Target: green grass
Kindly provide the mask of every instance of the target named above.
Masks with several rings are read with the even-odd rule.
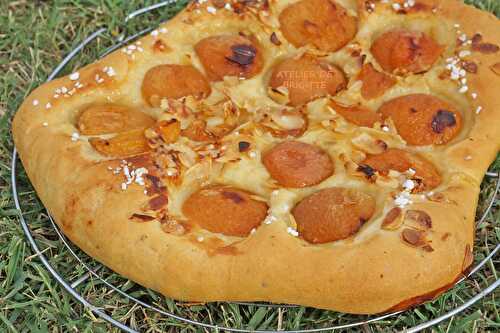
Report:
[[[0,332],[106,332],[118,330],[96,317],[66,293],[50,275],[26,243],[12,199],[10,181],[10,153],[13,147],[10,135],[10,121],[14,112],[29,92],[45,80],[50,72],[75,45],[98,27],[108,26],[115,37],[124,31],[122,24],[125,14],[155,1],[100,0],[10,1],[2,0],[0,4]],[[178,314],[209,323],[244,328],[277,329],[301,329],[349,322],[354,317],[333,312],[302,308],[276,310],[227,304],[187,306],[174,302],[142,288],[103,268],[100,273],[107,281],[141,299]],[[184,324],[133,305],[115,293],[110,293],[100,280],[92,279],[76,287],[88,300],[122,322],[144,332],[197,332],[202,330],[191,325]],[[500,270],[498,255],[475,275],[475,279],[463,282],[437,300],[370,326],[359,328],[365,332],[401,330],[437,316],[462,303],[498,277]],[[82,265],[75,263],[51,227],[44,211],[20,166],[19,171],[19,191],[24,211],[38,243],[52,264],[68,282],[73,282],[85,272]],[[436,332],[465,332],[500,331],[500,293],[490,295],[456,317],[435,327]],[[500,239],[498,197],[495,208],[478,228],[475,257],[476,262],[484,258]],[[104,48],[112,44],[112,39],[102,37],[66,68],[66,73],[74,68],[93,61]],[[128,32],[151,26],[171,15],[187,1],[180,1],[179,5],[147,15],[129,25]],[[473,0],[468,2],[500,15],[500,0]],[[486,179],[482,186],[481,196],[485,204],[493,192],[494,181]],[[77,251],[92,268],[99,265]],[[495,169],[500,171],[500,159],[496,160]],[[484,204],[478,208],[479,213],[485,209]]]

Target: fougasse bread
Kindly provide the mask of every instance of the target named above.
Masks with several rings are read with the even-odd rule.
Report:
[[[500,21],[492,15],[454,0],[356,1],[352,0],[248,1],[192,1],[182,12],[144,37],[94,63],[36,88],[26,99],[13,120],[14,140],[23,164],[36,191],[65,234],[84,251],[118,273],[174,299],[194,301],[264,301],[296,304],[351,313],[367,314],[401,310],[433,298],[452,286],[472,264],[476,209],[481,178],[498,152],[500,141]]]

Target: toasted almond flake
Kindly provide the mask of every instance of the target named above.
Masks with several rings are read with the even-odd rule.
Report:
[[[426,230],[432,228],[432,220],[429,214],[422,210],[408,210],[405,214],[404,219],[405,225],[415,229],[422,230]]]
[[[496,63],[489,68],[495,73],[495,74],[500,75],[500,62],[499,62],[497,63]]]
[[[398,218],[401,216],[402,210],[400,207],[395,207],[388,211],[388,212],[384,218],[381,225],[382,229],[387,230],[394,230],[398,229],[402,222],[402,219]]]

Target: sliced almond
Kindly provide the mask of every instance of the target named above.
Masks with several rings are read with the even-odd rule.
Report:
[[[165,232],[173,235],[180,236],[186,233],[186,229],[182,224],[175,220],[168,218],[167,218],[161,221],[161,229]]]
[[[118,105],[98,105],[96,106],[92,106],[84,110],[80,115],[77,122],[78,131],[83,135],[99,135],[124,132],[148,127],[153,125],[155,121],[152,117],[138,110]]]
[[[277,88],[273,88],[269,87],[268,89],[268,93],[269,97],[275,101],[280,104],[288,104],[290,101],[288,88],[283,86],[281,86]]]
[[[129,219],[135,222],[143,223],[145,222],[149,222],[155,220],[155,217],[150,215],[134,213],[131,216]]]
[[[491,69],[495,74],[500,76],[500,62],[499,62],[495,64],[490,67]]]
[[[425,233],[424,231],[416,230],[408,228],[405,228],[402,232],[401,236],[404,242],[413,246],[419,247],[427,245],[425,239]]]
[[[405,225],[419,229],[426,230],[431,228],[432,226],[432,220],[430,216],[425,212],[421,210],[409,210],[405,212],[404,221]]]
[[[384,219],[382,223],[382,229],[387,230],[394,230],[398,229],[401,225],[403,220],[401,217],[402,209],[398,207],[393,207],[387,214]]]
[[[357,148],[367,153],[372,154],[379,154],[387,150],[387,144],[383,141],[379,139],[374,138],[366,133],[362,133],[351,140],[352,144]]]
[[[121,158],[141,154],[150,150],[146,139],[144,135],[144,130],[136,130],[132,131],[121,133],[109,139],[105,139],[95,138],[89,139],[89,142],[96,151],[105,156],[110,157]]]

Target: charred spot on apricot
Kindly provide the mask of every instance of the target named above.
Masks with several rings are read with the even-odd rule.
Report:
[[[245,200],[241,195],[236,192],[226,191],[222,191],[222,196],[232,201],[236,204],[238,204],[244,202]]]
[[[242,66],[246,66],[253,63],[256,56],[257,51],[255,47],[251,45],[243,44],[238,44],[231,47],[232,52],[231,56],[227,57],[228,60],[236,63]]]
[[[437,133],[443,133],[444,129],[448,127],[452,127],[456,125],[455,113],[445,110],[438,110],[438,111],[434,116],[432,120],[431,126],[434,132]]]
[[[366,178],[371,179],[374,175],[375,177],[375,170],[371,167],[370,166],[365,164],[362,164],[358,166],[357,171],[359,171],[365,174]]]
[[[240,141],[238,144],[238,148],[239,152],[244,152],[248,151],[250,147],[250,143],[245,141]]]

